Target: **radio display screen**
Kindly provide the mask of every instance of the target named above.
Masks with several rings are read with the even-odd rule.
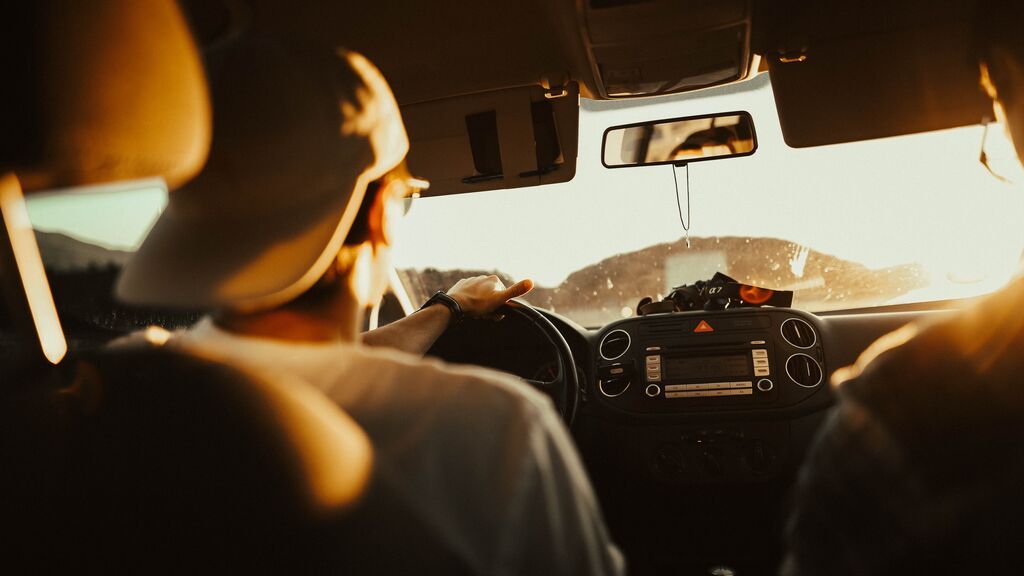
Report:
[[[750,375],[750,364],[747,357],[743,355],[731,355],[728,356],[674,357],[668,356],[664,358],[665,375],[666,379],[713,379],[721,377],[737,377]]]

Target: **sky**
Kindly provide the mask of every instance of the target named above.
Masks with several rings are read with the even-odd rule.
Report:
[[[789,148],[783,141],[768,76],[763,74],[738,85],[642,101],[582,101],[577,173],[571,182],[537,187],[418,199],[400,228],[393,257],[398,268],[419,268],[500,270],[516,278],[529,277],[546,286],[555,286],[573,271],[617,254],[679,239],[684,234],[678,213],[671,165],[607,170],[600,163],[601,137],[606,127],[643,121],[738,110],[751,112],[760,146],[752,156],[697,163],[689,167],[690,236],[774,236],[874,268],[915,262],[925,267],[940,284],[952,277],[984,279],[970,289],[996,289],[1015,271],[1024,240],[1018,221],[1024,213],[1024,189],[998,181],[978,163],[982,129],[976,126],[887,139],[804,149]],[[94,188],[85,194],[30,197],[29,210],[34,224],[42,230],[61,231],[109,248],[135,249],[166,203],[166,188],[159,179]],[[1024,174],[1000,125],[989,129],[987,151],[999,168],[1024,183]],[[687,168],[677,173],[682,187]]]

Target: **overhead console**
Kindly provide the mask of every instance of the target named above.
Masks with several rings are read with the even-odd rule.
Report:
[[[737,410],[771,410],[793,406],[809,398],[821,389],[828,373],[821,340],[819,322],[814,316],[790,309],[761,308],[705,312],[660,314],[624,320],[607,326],[598,336],[593,397],[606,406],[623,412],[653,414],[672,414]]]
[[[596,83],[597,97],[610,98],[649,96],[683,92],[743,79],[750,73],[752,58],[750,47],[750,4],[748,0],[722,0],[715,2],[691,0],[587,0],[578,3],[577,15],[584,45]]]

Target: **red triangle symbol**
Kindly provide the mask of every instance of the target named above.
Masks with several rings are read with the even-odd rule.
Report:
[[[713,332],[714,330],[705,320],[701,320],[694,330],[695,333],[709,332]]]

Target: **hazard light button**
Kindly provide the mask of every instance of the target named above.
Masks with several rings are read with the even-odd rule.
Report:
[[[712,332],[715,330],[706,320],[701,320],[698,324],[694,330],[695,333]]]

